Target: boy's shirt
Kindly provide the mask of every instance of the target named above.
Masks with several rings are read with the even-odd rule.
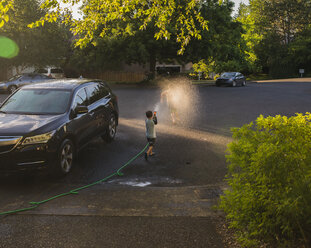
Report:
[[[156,138],[155,124],[153,120],[151,119],[146,119],[146,134],[147,138]]]

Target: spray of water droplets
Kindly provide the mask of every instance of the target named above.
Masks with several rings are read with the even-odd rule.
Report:
[[[189,79],[185,78],[178,77],[173,79],[165,79],[160,82],[161,92],[161,100],[154,107],[155,111],[161,112],[161,116],[165,118],[168,121],[173,122],[173,119],[175,119],[175,123],[185,126],[190,126],[195,119],[197,114],[198,104],[199,101],[198,94],[196,87],[194,87]]]

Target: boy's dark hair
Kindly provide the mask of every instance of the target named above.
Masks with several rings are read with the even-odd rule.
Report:
[[[152,111],[147,111],[146,113],[146,117],[149,118],[151,118],[153,115]]]

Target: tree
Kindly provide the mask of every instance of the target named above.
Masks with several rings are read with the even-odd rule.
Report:
[[[295,41],[306,28],[310,25],[311,9],[311,5],[310,0],[267,0],[263,1],[259,0],[250,0],[250,5],[248,6],[241,5],[238,17],[238,20],[242,22],[247,34],[243,36],[246,41],[251,55],[253,65],[258,68],[262,67],[264,71],[268,72],[271,76],[276,77],[294,75],[297,65],[293,64],[293,58],[290,51],[291,43]]]
[[[43,8],[52,9],[54,11],[47,13],[45,17],[36,22],[36,25],[44,25],[45,22],[50,22],[55,21],[62,12],[62,8],[60,7],[60,3],[75,4],[83,2],[81,9],[83,16],[82,20],[69,21],[72,25],[72,30],[81,37],[76,44],[84,48],[87,44],[94,42],[94,38],[98,33],[100,37],[108,36],[113,37],[127,35],[132,35],[141,30],[145,30],[150,23],[154,28],[154,37],[156,40],[163,39],[170,39],[173,34],[176,34],[176,42],[180,44],[179,54],[183,54],[186,46],[192,38],[201,39],[201,31],[208,29],[208,23],[202,16],[200,11],[203,1],[191,0],[168,0],[164,1],[158,0],[126,0],[122,1],[106,0],[89,0],[85,1],[79,0],[46,0],[42,6]],[[168,28],[173,26],[173,30]]]
[[[19,55],[9,60],[0,60],[1,64],[9,66],[33,66],[60,65],[70,46],[70,33],[60,22],[50,23],[44,28],[31,29],[26,27],[28,24],[46,15],[46,12],[40,8],[40,3],[36,0],[14,0],[12,8],[7,11],[7,17],[8,15],[7,23],[1,28],[0,33],[3,36],[9,37],[16,42],[19,47]]]
[[[242,35],[242,37],[246,43],[244,53],[245,51],[245,59],[247,60],[250,72],[258,72],[262,70],[262,66],[258,64],[258,60],[257,55],[255,52],[255,48],[259,43],[262,39],[262,34],[258,32],[257,27],[255,24],[257,18],[260,18],[253,13],[251,15],[251,10],[250,5],[246,5],[242,3],[241,3],[239,7],[238,13],[236,19],[238,21],[242,24],[242,27],[244,31]]]
[[[185,51],[182,55],[176,55],[179,48],[175,41],[177,37],[174,33],[174,26],[168,26],[168,30],[172,33],[170,40],[158,40],[154,39],[155,30],[154,23],[149,23],[145,30],[139,30],[139,21],[132,21],[133,28],[137,31],[131,35],[122,35],[118,37],[100,37],[100,32],[95,33],[93,40],[96,47],[89,45],[81,51],[77,51],[74,64],[84,61],[82,68],[88,68],[99,69],[111,67],[118,67],[122,61],[129,64],[134,63],[145,64],[150,62],[150,72],[154,73],[156,61],[165,62],[177,62],[181,64],[185,64],[191,61],[196,62],[201,62],[194,68],[209,68],[209,72],[228,70],[239,70],[248,71],[248,66],[244,55],[245,43],[241,37],[242,29],[241,24],[233,20],[231,15],[234,4],[230,1],[225,1],[221,4],[216,0],[207,0],[202,2],[201,11],[202,17],[209,22],[209,29],[202,31],[202,40],[191,39]],[[87,56],[87,59],[79,59],[78,56]],[[208,62],[208,66],[203,64]]]
[[[7,12],[13,8],[13,0],[1,0],[0,5],[0,29],[7,21],[8,23],[9,17],[9,16]]]
[[[156,40],[153,38],[154,34],[153,27],[150,23],[145,30],[140,30],[132,35],[124,35],[120,37],[100,37],[97,33],[93,40],[97,45],[89,44],[83,48],[77,47],[71,60],[71,64],[79,70],[92,71],[101,71],[106,69],[110,70],[119,69],[124,63],[129,64],[137,63],[143,65],[149,64],[149,71],[151,76],[155,74],[156,61],[166,61],[181,58],[177,55],[178,47],[174,41],[170,40]]]
[[[296,36],[295,40],[293,40],[289,46],[289,53],[291,60],[296,66],[296,72],[300,69],[304,68],[306,72],[310,74],[311,70],[311,28],[309,27],[304,30],[298,34]]]
[[[274,33],[279,36],[281,41],[285,44],[289,44],[294,38],[297,33],[303,30],[306,25],[310,24],[311,10],[311,5],[310,0],[271,0],[269,1],[264,1],[263,6],[258,10],[260,14],[265,18],[258,19],[258,24],[262,24],[260,26],[264,30],[269,33]]]
[[[243,31],[241,23],[232,18],[233,4],[231,1],[225,1],[219,5],[217,0],[209,0],[204,2],[201,10],[202,16],[209,22],[209,29],[202,32],[202,40],[192,40],[189,44],[185,53],[186,60],[195,62],[199,61],[198,65],[193,68],[202,71],[203,67],[207,70],[205,73],[205,78],[211,72],[215,72],[219,73],[225,71],[240,71],[247,72],[249,71],[246,51],[246,44],[242,37]],[[207,66],[204,65],[205,62]]]

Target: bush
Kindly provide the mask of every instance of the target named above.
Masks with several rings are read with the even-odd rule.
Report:
[[[233,129],[233,141],[228,147],[227,159],[229,164],[227,180],[230,187],[221,198],[220,206],[225,212],[232,228],[236,229],[240,241],[247,247],[257,247],[263,243],[271,247],[310,247],[311,243],[311,124],[311,113],[301,114],[292,117],[278,116],[265,118],[261,116],[257,118],[256,122],[245,125],[240,128]]]

